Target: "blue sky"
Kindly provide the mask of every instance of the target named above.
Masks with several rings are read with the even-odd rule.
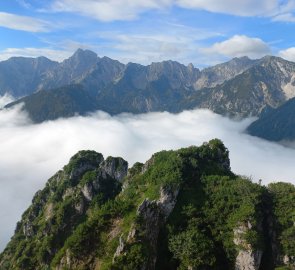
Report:
[[[259,58],[268,54],[280,56],[291,61],[295,61],[295,40],[294,36],[295,22],[295,0],[238,0],[88,0],[2,0],[0,6],[0,60],[4,60],[12,56],[27,56],[34,57],[42,55],[54,60],[61,61],[69,56],[78,48],[92,49],[100,56],[108,56],[126,63],[130,61],[145,64],[170,59],[187,64],[191,62],[198,67],[202,67],[222,62],[232,58],[246,55],[252,58]]]

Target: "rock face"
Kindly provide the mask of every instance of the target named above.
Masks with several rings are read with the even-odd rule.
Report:
[[[228,62],[220,64],[217,65],[212,67],[206,68],[202,70],[200,78],[199,77],[195,84],[196,89],[201,89],[205,87],[207,88],[214,87],[228,80],[229,80],[242,73],[253,66],[258,63],[258,60],[252,60],[247,57],[243,57],[239,58],[235,58]]]
[[[236,246],[238,246],[239,251],[236,260],[235,266],[235,270],[257,270],[259,269],[262,256],[262,251],[260,250],[254,250],[254,248],[249,244],[245,238],[246,234],[252,229],[252,226],[250,222],[245,223],[247,224],[242,224],[237,228],[234,231],[234,242]]]
[[[253,252],[250,250],[246,251],[239,251],[239,253],[236,259],[236,264],[235,269],[238,270],[258,270],[260,265],[261,256],[262,256],[261,252],[255,251],[257,252]]]
[[[272,57],[268,56],[257,61],[247,69],[241,73],[219,85],[217,85],[213,88],[205,89],[200,92],[194,94],[194,97],[190,98],[191,108],[197,106],[203,108],[207,108],[217,113],[240,118],[250,116],[258,116],[266,106],[274,108],[278,107],[294,96],[295,92],[295,88],[290,86],[294,84],[293,81],[294,80],[295,64],[277,57]]]
[[[167,188],[160,187],[160,196],[158,200],[149,201],[149,199],[145,199],[139,206],[137,210],[137,215],[140,220],[140,224],[133,225],[131,229],[128,234],[127,240],[127,244],[136,242],[140,241],[141,237],[145,237],[145,241],[148,241],[150,249],[149,251],[150,255],[146,263],[143,264],[141,268],[143,270],[150,269],[154,269],[156,264],[157,256],[157,251],[158,237],[161,225],[163,225],[166,220],[172,212],[177,201],[177,196],[180,189],[171,190]],[[114,259],[120,256],[126,252],[125,247],[126,245],[120,236],[119,244],[114,255]],[[142,234],[144,231],[144,236]]]
[[[127,171],[128,167],[127,162],[121,158],[107,158],[100,166],[101,170],[102,169],[108,174],[112,177],[121,182],[126,175],[127,175]]]
[[[138,217],[142,219],[139,231],[144,231],[146,240],[149,242],[150,248],[150,257],[146,265],[141,268],[143,270],[154,269],[156,264],[157,256],[157,242],[160,229],[161,226],[169,216],[173,210],[177,200],[179,189],[171,190],[161,187],[160,192],[160,198],[156,201],[150,201],[146,198],[138,208],[137,213]],[[131,230],[131,235],[133,236],[128,238],[133,240],[138,238],[137,231],[133,232]]]

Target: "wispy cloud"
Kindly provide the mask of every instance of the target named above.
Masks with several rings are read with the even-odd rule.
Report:
[[[274,16],[272,20],[275,21],[286,22],[293,23],[295,22],[295,18],[294,14],[290,13],[282,13],[284,14],[280,14],[276,16]]]
[[[127,0],[128,1],[116,0],[101,1],[93,0],[55,0],[50,6],[50,11],[61,12],[72,12],[87,16],[102,21],[125,20],[131,20],[136,18],[141,13],[148,10],[162,9],[171,6],[171,0]]]
[[[254,16],[275,18],[276,21],[286,21],[291,18],[295,8],[294,0],[285,1],[275,0],[242,0],[238,1],[234,0],[162,0],[144,0],[140,1],[136,0],[129,0],[125,1],[119,0],[110,0],[106,1],[92,0],[86,0],[82,1],[78,0],[54,0],[47,8],[52,11],[57,12],[71,12],[76,13],[102,21],[125,20],[132,20],[137,18],[140,14],[150,10],[166,10],[175,7],[180,7],[186,9],[192,9],[205,10],[210,12],[228,14],[236,16],[256,17]]]
[[[212,12],[228,14],[240,16],[267,16],[271,14],[276,11],[279,7],[279,0],[259,0],[261,1],[253,0],[242,0],[238,1],[234,0],[222,0],[224,1],[216,0],[177,0],[176,3],[182,7],[185,8],[199,9],[206,10]]]
[[[173,23],[154,22],[157,23],[157,28],[153,29],[152,25],[147,25],[140,31],[126,32],[122,31],[104,32],[95,33],[99,39],[103,40],[105,45],[97,49],[98,53],[104,53],[109,56],[117,59],[124,63],[131,62],[135,62],[143,64],[148,64],[165,60],[175,60],[185,64],[187,64],[191,62],[198,65],[205,64],[197,62],[200,57],[197,48],[200,46],[199,43],[210,38],[223,36],[221,35],[223,34],[206,29],[200,29],[179,24]]]
[[[33,17],[23,16],[18,15],[4,12],[0,12],[0,27],[3,27],[11,29],[24,31],[31,32],[46,32],[50,31],[51,27],[51,24],[47,21],[34,18]]]
[[[22,7],[26,8],[27,9],[31,9],[32,7],[32,6],[28,1],[24,0],[16,0],[17,3]]]
[[[200,49],[204,53],[213,56],[214,54],[229,57],[235,57],[248,56],[251,58],[259,58],[266,55],[266,54],[270,54],[271,51],[269,46],[264,41],[259,38],[254,38],[243,35],[236,35],[224,41],[215,43],[211,47]]]

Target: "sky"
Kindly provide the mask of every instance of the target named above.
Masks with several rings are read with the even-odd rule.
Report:
[[[36,57],[42,55],[59,62],[68,57],[78,48],[94,50],[99,56],[106,56],[119,60],[124,63],[135,62],[143,64],[170,59],[186,64],[192,63],[200,68],[226,61],[232,58],[246,55],[252,58],[259,58],[270,54],[280,56],[288,60],[295,61],[295,42],[294,38],[295,20],[295,0],[147,0],[0,0],[0,60],[4,60],[12,56],[25,56]]]
[[[30,204],[34,194],[45,186],[46,181],[66,164],[77,151],[90,149],[101,153],[105,156],[120,156],[129,162],[129,167],[137,161],[144,162],[150,158],[153,153],[163,150],[176,149],[193,145],[200,145],[204,142],[214,138],[220,138],[229,150],[232,170],[237,174],[251,178],[256,183],[260,178],[265,186],[270,182],[281,181],[295,183],[294,170],[294,163],[295,149],[287,147],[244,134],[244,129],[255,119],[246,119],[242,121],[234,121],[207,110],[199,110],[185,111],[179,114],[161,113],[151,113],[139,115],[123,114],[113,117],[103,112],[98,111],[87,117],[80,116],[37,124],[32,124],[25,112],[17,108],[7,110],[0,110],[0,221],[0,252],[4,247],[10,238],[21,215]],[[0,105],[9,102],[9,98],[3,96],[0,100]]]

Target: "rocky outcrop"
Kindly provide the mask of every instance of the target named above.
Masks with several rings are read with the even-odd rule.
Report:
[[[149,255],[144,265],[142,265],[141,270],[150,270],[155,268],[157,257],[157,249],[158,237],[160,229],[170,214],[172,212],[177,201],[177,196],[179,192],[179,188],[172,190],[167,187],[160,187],[160,196],[158,200],[151,201],[146,198],[139,206],[137,210],[137,215],[139,219],[139,223],[133,224],[129,232],[126,243],[135,243],[139,241],[143,237],[148,244],[149,248]],[[125,252],[125,245],[124,240],[120,237],[118,246],[116,251],[114,255],[114,260]]]
[[[108,157],[107,159],[100,164],[100,168],[104,171],[109,175],[120,182],[122,182],[123,178],[127,175],[128,168],[128,164],[124,159],[120,158]]]
[[[248,232],[253,229],[251,224],[252,223],[249,222],[242,224],[234,230],[234,242],[235,244],[238,248],[238,254],[236,258],[235,269],[236,270],[258,270],[259,268],[262,256],[262,251],[260,250],[254,250],[250,243],[247,242],[245,238],[247,232]]]
[[[283,263],[288,266],[293,266],[291,267],[295,268],[295,256],[291,256],[285,255],[283,258]]]
[[[237,270],[258,270],[259,268],[262,255],[263,254],[259,251],[252,252],[254,251],[250,250],[244,251],[246,250],[240,250],[238,255],[236,259],[236,263],[235,268]]]
[[[99,167],[99,166],[103,161],[104,160],[103,155],[99,153],[95,153],[94,151],[80,151],[70,159],[70,162],[68,166],[67,164],[66,171],[68,171],[69,177],[70,180],[74,180],[81,177],[84,173],[90,170],[93,170]]]
[[[143,174],[144,173],[154,164],[154,158],[153,156],[143,164],[141,173]]]
[[[91,201],[94,195],[93,188],[93,187],[91,183],[87,183],[82,187],[81,191],[84,196],[86,200]]]
[[[177,197],[179,192],[179,189],[178,188],[174,190],[171,189],[166,187],[161,187],[160,190],[160,197],[157,202],[157,204],[160,208],[163,219],[164,217],[164,221],[166,220],[174,208],[177,201]]]

